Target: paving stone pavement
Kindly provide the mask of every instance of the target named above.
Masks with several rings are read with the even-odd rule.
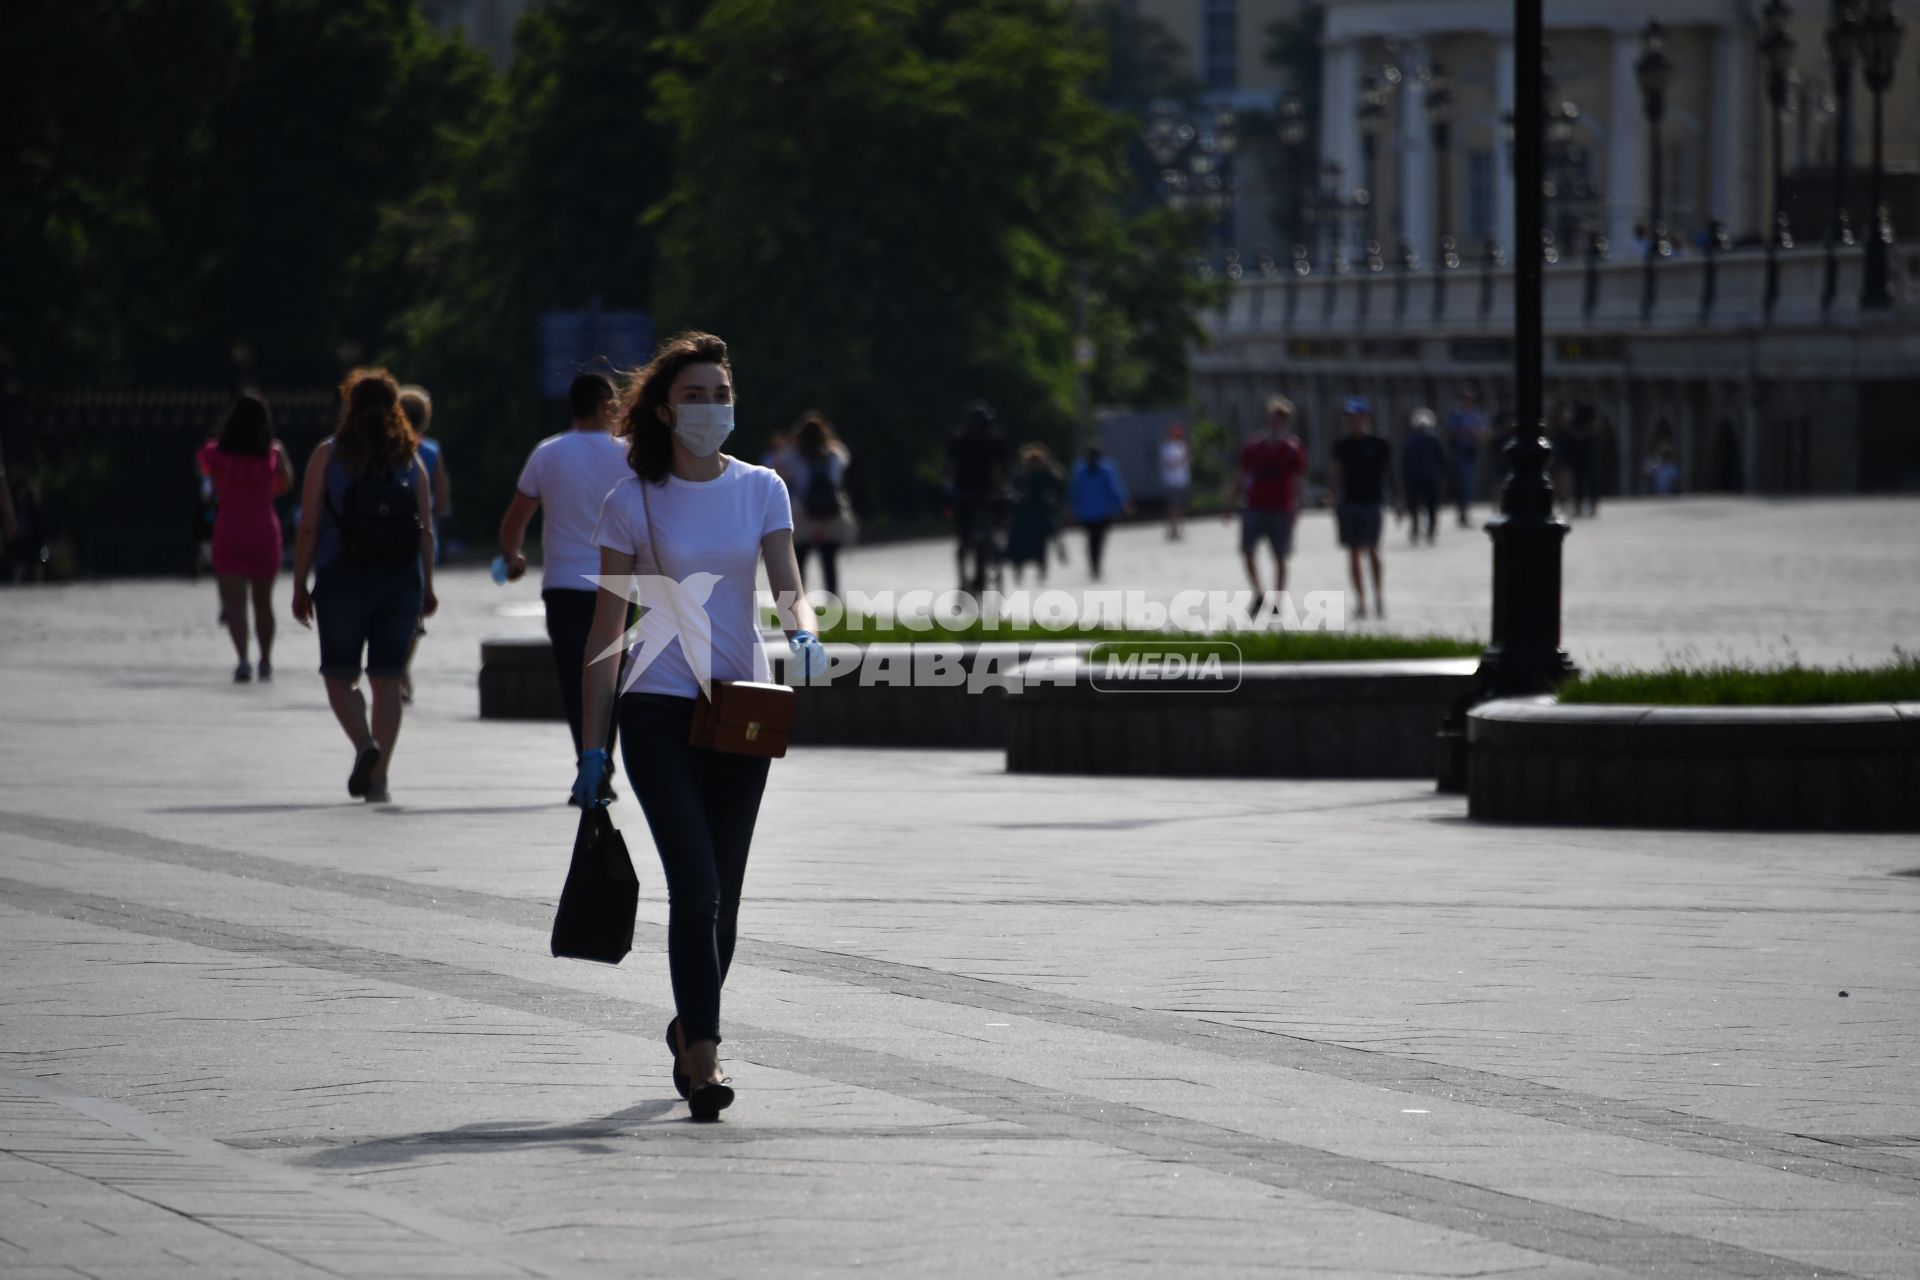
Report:
[[[207,584],[118,582],[0,596],[0,1276],[1173,1275],[1839,1276],[1920,1276],[1920,846],[1909,838],[1481,828],[1421,784],[1010,777],[993,753],[803,749],[773,769],[727,1007],[727,1053],[742,1099],[720,1125],[692,1125],[665,1077],[664,897],[636,805],[615,805],[643,873],[636,953],[617,969],[551,960],[544,938],[572,834],[564,728],[474,719],[477,638],[538,623],[530,591],[448,574],[384,808],[345,799],[346,754],[311,672],[313,638],[285,622],[277,683],[232,687]],[[1664,637],[1707,635],[1720,615],[1688,573],[1724,573],[1729,593],[1778,584],[1777,599],[1739,606],[1761,637],[1815,603],[1854,599],[1844,622],[1807,611],[1801,652],[1886,648],[1912,633],[1914,547],[1879,544],[1919,503],[1617,505],[1575,537],[1619,529],[1609,581],[1691,524],[1714,529],[1705,570],[1662,561]],[[1164,576],[1219,551],[1137,530],[1115,546]],[[849,560],[850,581],[937,571],[943,549],[879,548]],[[1409,580],[1398,625],[1443,625],[1441,588]],[[1568,618],[1608,610],[1607,590],[1574,591]],[[1853,560],[1833,548],[1846,529],[1872,531]]]

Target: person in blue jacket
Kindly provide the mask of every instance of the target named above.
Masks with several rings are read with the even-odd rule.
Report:
[[[1119,514],[1133,514],[1133,505],[1117,466],[1097,441],[1088,446],[1084,456],[1075,464],[1069,486],[1069,502],[1076,520],[1084,527],[1087,537],[1087,557],[1092,579],[1098,581],[1101,576],[1105,538],[1112,523]]]

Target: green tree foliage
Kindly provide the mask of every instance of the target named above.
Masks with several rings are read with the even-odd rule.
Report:
[[[1157,208],[1115,225],[1105,251],[1098,256],[1089,326],[1096,343],[1097,361],[1089,381],[1092,402],[1103,405],[1170,406],[1182,404],[1188,395],[1188,351],[1205,338],[1198,311],[1221,301],[1222,285],[1202,281],[1191,270],[1195,246],[1207,234],[1208,214]]]
[[[1081,28],[1096,35],[1105,54],[1102,73],[1093,88],[1096,97],[1110,108],[1143,117],[1154,99],[1163,97],[1190,98],[1198,89],[1198,84],[1186,70],[1187,48],[1162,21],[1115,0],[1099,0],[1081,7],[1079,17]]]
[[[734,343],[743,395],[743,451],[808,407],[822,407],[847,430],[874,499],[894,511],[927,506],[912,477],[937,467],[946,431],[969,399],[993,398],[1015,437],[1066,441],[1075,403],[1074,337],[1082,308],[1099,356],[1088,378],[1095,402],[1162,403],[1184,399],[1186,349],[1209,291],[1190,275],[1191,221],[1125,198],[1137,124],[1100,101],[1124,82],[1170,85],[1177,52],[1160,30],[1057,0],[715,0],[548,0],[527,10],[509,75],[428,26],[414,0],[66,0],[0,5],[0,364],[29,389],[220,386],[239,378],[276,388],[330,385],[348,363],[379,361],[434,390],[437,425],[463,478],[460,517],[472,535],[492,519],[529,444],[561,422],[537,391],[537,317],[586,304],[654,309],[662,327],[709,326]],[[112,449],[76,442],[75,467],[93,466]]]
[[[896,510],[925,505],[912,477],[929,472],[963,404],[980,395],[995,401],[1013,436],[1064,441],[1073,419],[1076,290],[1083,266],[1095,292],[1094,330],[1109,341],[1111,389],[1168,392],[1176,377],[1155,378],[1142,366],[1168,354],[1151,333],[1143,340],[1123,305],[1145,301],[1150,325],[1170,324],[1157,308],[1183,286],[1157,292],[1123,263],[1143,240],[1157,251],[1167,244],[1164,223],[1128,229],[1117,212],[1129,125],[1089,96],[1104,64],[1066,5],[1045,0],[986,0],[961,7],[936,0],[847,0],[829,5],[794,5],[772,0],[719,0],[682,44],[683,67],[661,78],[661,115],[676,128],[675,186],[666,203],[658,308],[666,325],[707,327],[730,340],[750,439],[819,406],[844,429],[878,504]]]
[[[516,52],[493,128],[465,171],[463,191],[472,231],[456,283],[407,316],[409,366],[436,391],[436,412],[457,434],[475,505],[488,517],[510,497],[508,489],[531,444],[564,424],[564,415],[540,398],[537,362],[538,317],[546,310],[584,308],[597,297],[606,308],[651,308],[658,237],[647,216],[666,196],[671,177],[669,129],[653,117],[654,79],[669,63],[665,39],[692,22],[704,5],[696,0],[662,0],[638,7],[622,0],[549,0],[528,10],[516,32]]]
[[[343,361],[392,347],[396,318],[423,295],[445,289],[459,223],[451,182],[487,117],[491,73],[479,55],[435,36],[409,0],[76,0],[72,3],[6,6],[5,114],[22,145],[6,149],[5,244],[22,262],[22,287],[0,322],[22,368],[34,382],[217,384],[231,377],[237,352],[252,377],[278,385],[331,381]]]
[[[212,100],[247,47],[249,18],[243,0],[69,0],[0,5],[0,280],[0,344],[18,368],[48,382],[86,379],[98,370],[122,370],[140,361],[140,334],[170,330],[194,267],[169,252],[172,231],[155,208],[154,191],[181,179],[203,147]]]

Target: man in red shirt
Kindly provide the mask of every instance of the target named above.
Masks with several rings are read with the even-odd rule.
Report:
[[[1275,592],[1284,591],[1298,500],[1299,481],[1307,469],[1307,457],[1301,441],[1291,432],[1294,404],[1282,395],[1269,399],[1266,430],[1243,447],[1236,468],[1232,506],[1239,509],[1241,520],[1241,548],[1247,573],[1257,596],[1262,591],[1256,556],[1259,543],[1264,539],[1272,548],[1276,560]]]

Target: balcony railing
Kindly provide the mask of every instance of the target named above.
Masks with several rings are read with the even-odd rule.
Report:
[[[1824,303],[1827,251],[1820,245],[1779,253],[1777,294],[1771,310],[1766,304],[1767,254],[1761,249],[1694,251],[1656,263],[1652,307],[1645,306],[1646,265],[1638,260],[1585,261],[1565,258],[1544,267],[1543,308],[1546,327],[1553,332],[1644,333],[1651,331],[1736,331],[1760,328],[1855,328],[1887,316],[1904,328],[1920,323],[1916,282],[1896,277],[1892,311],[1863,313],[1859,302],[1864,250],[1858,245],[1838,249],[1836,287],[1830,304]],[[1510,265],[1468,260],[1455,269],[1385,267],[1336,275],[1281,267],[1272,275],[1249,275],[1233,289],[1224,308],[1209,318],[1216,337],[1259,334],[1427,336],[1511,333],[1514,322],[1514,271]]]

